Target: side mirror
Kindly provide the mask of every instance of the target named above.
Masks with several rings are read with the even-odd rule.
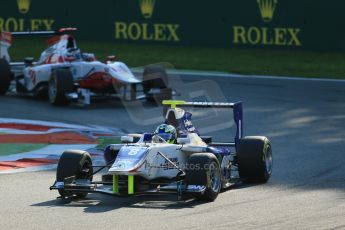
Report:
[[[143,134],[131,133],[126,135],[133,137],[133,143],[136,143],[137,142],[142,138]]]
[[[121,136],[121,142],[124,143],[133,143],[134,140],[133,136]]]
[[[191,142],[190,138],[177,138],[177,143],[180,144],[189,144]]]
[[[34,61],[34,58],[32,57],[26,57],[25,59],[24,57],[24,62],[25,66],[32,66]]]
[[[109,63],[112,63],[116,61],[117,60],[117,56],[113,55],[109,55],[108,57],[107,55],[107,61],[105,62]]]

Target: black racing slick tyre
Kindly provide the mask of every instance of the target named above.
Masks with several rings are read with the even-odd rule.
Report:
[[[145,67],[143,74],[143,91],[146,97],[146,100],[150,102],[156,102],[154,101],[160,102],[163,100],[167,100],[172,98],[172,91],[169,87],[168,75],[164,67],[160,65],[152,65]],[[151,93],[149,92],[153,89],[160,90],[160,92]]]
[[[86,179],[92,181],[93,173],[92,162],[91,157],[89,153],[85,151],[73,150],[69,150],[64,152],[60,158],[58,163],[56,177],[56,181],[63,182],[68,178],[74,177],[74,179]],[[58,192],[63,197],[70,197],[74,195],[80,198],[85,198],[88,194],[85,192],[79,192],[74,193],[69,191],[65,191],[64,189],[59,189]]]
[[[195,197],[200,200],[213,202],[216,199],[221,189],[221,176],[220,165],[215,155],[211,153],[195,153],[189,157],[186,172],[186,185],[196,185],[205,186],[206,188],[205,192],[201,194],[195,194]]]
[[[0,58],[0,96],[6,94],[6,93],[9,89],[12,78],[12,75],[9,63],[8,64],[7,60]]]
[[[246,137],[241,139],[238,146],[238,154],[237,152],[238,166],[239,174],[242,181],[246,182],[259,183],[266,183],[269,179],[272,173],[273,160],[272,151],[271,145],[269,139],[265,137]]]
[[[66,93],[70,93],[74,91],[75,90],[74,85],[73,75],[69,69],[57,69],[52,71],[49,82],[48,94],[49,100],[51,104],[59,106],[68,105],[69,101],[66,96]]]

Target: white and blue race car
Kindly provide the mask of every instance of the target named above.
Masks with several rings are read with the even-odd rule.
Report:
[[[140,139],[134,142],[134,136],[125,136],[121,137],[122,144],[111,144],[105,148],[104,155],[106,164],[102,166],[93,166],[90,154],[84,151],[72,150],[65,151],[60,158],[57,169],[57,177],[54,185],[49,188],[58,190],[62,198],[76,197],[83,198],[89,193],[102,193],[112,195],[135,195],[153,193],[176,193],[179,199],[188,194],[205,201],[214,201],[222,189],[228,188],[239,181],[261,183],[266,183],[270,178],[272,171],[272,149],[269,139],[261,136],[243,137],[242,103],[218,103],[174,101],[163,101],[164,106],[169,106],[165,118],[165,124],[177,129],[177,137],[173,143],[164,138],[159,132],[151,133],[146,133],[139,135]],[[217,108],[232,109],[237,132],[232,142],[224,143],[213,142],[211,137],[201,137],[191,121],[191,113],[181,109],[186,107],[207,108]],[[93,175],[103,169],[107,169],[107,173],[102,175],[102,181],[93,181]]]

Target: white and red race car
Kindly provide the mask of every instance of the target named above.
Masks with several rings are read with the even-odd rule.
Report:
[[[16,86],[11,91],[21,94],[27,94],[35,96],[47,95],[51,104],[56,105],[66,105],[73,101],[85,104],[90,104],[92,97],[106,97],[119,96],[123,99],[132,100],[139,98],[137,92],[137,85],[142,84],[143,96],[150,100],[160,101],[164,99],[170,99],[172,95],[172,91],[168,86],[167,75],[163,67],[157,66],[149,66],[144,69],[143,79],[138,79],[124,63],[116,60],[116,56],[109,56],[105,63],[96,60],[95,55],[90,53],[82,53],[77,46],[76,41],[71,34],[76,28],[64,28],[57,31],[12,32],[2,32],[0,35],[0,95],[6,94],[12,86]],[[31,58],[25,58],[23,62],[10,62],[10,57],[8,53],[8,49],[12,43],[12,36],[31,36],[34,35],[50,35],[48,42],[48,48],[42,52],[39,60],[35,61]]]

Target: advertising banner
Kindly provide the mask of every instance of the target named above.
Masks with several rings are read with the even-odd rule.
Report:
[[[345,17],[343,13],[345,9],[345,1],[335,0],[327,2],[319,0],[310,1],[292,0],[243,0],[239,1],[231,0],[205,1],[187,0],[107,0],[97,1],[93,0],[73,1],[62,0],[58,1],[34,0],[2,0],[0,11],[0,31],[26,31],[49,30],[57,29],[61,27],[76,27],[80,30],[77,33],[78,37],[85,40],[151,44],[178,45],[238,48],[269,48],[326,51],[345,51],[345,33],[343,29],[345,25]]]

